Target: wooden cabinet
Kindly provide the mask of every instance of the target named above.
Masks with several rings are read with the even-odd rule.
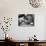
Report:
[[[12,46],[12,45],[15,46],[46,46],[46,40],[38,41],[24,41],[26,40],[22,41],[17,40],[19,41],[13,41],[15,42],[8,40],[7,39],[6,43]]]
[[[39,43],[38,46],[46,46],[46,43]]]
[[[43,46],[46,46],[46,43],[44,43]]]
[[[24,43],[18,42],[12,43],[8,42],[10,43],[4,42],[0,42],[0,46],[46,46],[46,42],[42,43],[41,41],[40,43],[38,42],[39,43],[35,42],[37,43],[33,42],[22,42]]]
[[[28,43],[16,43],[16,46],[28,46]]]
[[[21,44],[17,43],[16,42],[16,46],[19,46]]]
[[[24,46],[28,46],[28,43],[24,43]]]
[[[37,43],[33,42],[35,43],[29,43],[29,45],[27,46],[46,46],[46,45],[45,41],[44,43],[40,42],[40,43],[35,42]]]

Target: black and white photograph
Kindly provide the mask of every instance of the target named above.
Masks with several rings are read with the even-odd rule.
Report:
[[[34,26],[34,14],[19,14],[18,17],[18,26]]]

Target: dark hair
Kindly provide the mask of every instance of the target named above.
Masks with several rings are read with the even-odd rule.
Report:
[[[19,14],[18,18],[19,17],[20,18],[26,16],[23,14]]]

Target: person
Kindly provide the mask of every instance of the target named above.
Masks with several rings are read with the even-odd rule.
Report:
[[[31,24],[32,23],[33,25],[33,15],[29,14],[28,13],[26,17],[25,15],[25,19],[24,22],[27,24]]]
[[[18,19],[19,17],[18,21],[19,23],[18,24],[19,26],[23,25],[24,21],[24,14],[23,14],[19,15]]]

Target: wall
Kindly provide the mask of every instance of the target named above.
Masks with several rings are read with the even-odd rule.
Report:
[[[46,39],[46,14],[45,17],[45,21],[44,19],[45,23],[44,26],[45,24],[44,33],[44,39]]]
[[[45,31],[44,33],[45,27],[44,29],[45,25],[45,21],[43,20],[45,20],[45,16],[43,15],[46,15],[46,7],[43,3],[42,7],[38,8],[35,8],[31,7],[28,0],[0,0],[0,16],[3,17],[4,16],[9,17],[13,17],[13,20],[12,25],[10,31],[7,32],[11,34],[12,34],[13,37],[16,37],[17,40],[26,40],[30,37],[31,37],[35,34],[36,34],[38,39],[40,40],[44,40],[46,38],[44,37],[45,33],[44,35]],[[24,14],[22,13],[27,14],[34,14],[35,16],[35,26],[33,27],[18,27],[18,14]],[[0,36],[0,40],[1,39],[4,37]],[[1,36],[2,34],[1,33],[0,34]],[[3,31],[0,31],[1,32]]]

